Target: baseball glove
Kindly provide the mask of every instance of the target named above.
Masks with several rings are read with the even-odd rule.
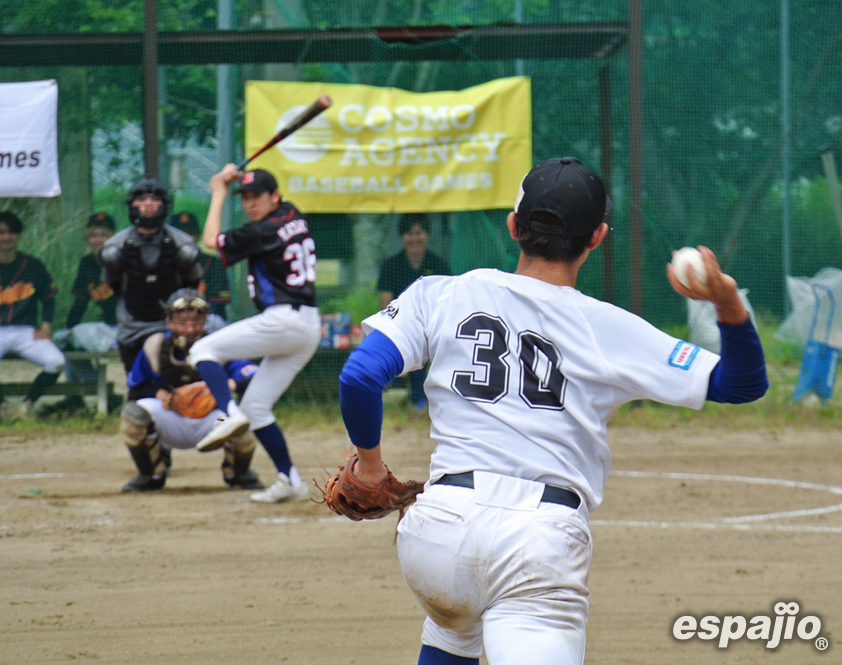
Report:
[[[423,491],[424,484],[413,480],[405,482],[398,481],[388,468],[386,478],[376,486],[366,484],[359,480],[353,472],[358,460],[358,455],[353,455],[326,481],[323,491],[324,503],[334,512],[355,521],[378,519],[398,510],[402,518],[404,511],[415,501],[417,495]]]
[[[215,399],[204,381],[198,381],[177,388],[171,395],[167,405],[169,409],[183,416],[191,418],[201,418],[212,412],[216,407]]]

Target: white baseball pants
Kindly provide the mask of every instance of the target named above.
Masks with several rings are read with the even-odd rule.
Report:
[[[61,371],[65,363],[64,356],[57,346],[49,339],[34,340],[35,329],[30,326],[1,326],[0,331],[0,359],[10,352],[14,352],[28,361],[43,368],[47,373],[57,373]]]
[[[148,413],[154,423],[159,442],[166,447],[172,449],[191,449],[210,432],[221,413],[218,409],[201,418],[190,418],[166,409],[162,401],[154,397],[139,399],[136,403]]]
[[[223,365],[230,360],[242,358],[254,359],[263,358],[258,370],[249,384],[239,405],[250,421],[252,430],[260,429],[275,422],[272,408],[315,353],[320,340],[321,330],[321,320],[318,308],[302,306],[298,311],[287,305],[275,305],[258,314],[231,324],[200,339],[190,349],[190,362],[194,367],[201,361],[215,361]]]
[[[487,473],[492,483],[477,482],[477,489],[440,485],[429,485],[399,523],[397,548],[402,571],[407,583],[428,615],[422,633],[422,643],[462,657],[479,658],[484,648],[489,665],[582,665],[584,658],[589,603],[588,578],[592,547],[586,507],[577,510],[551,503],[539,503],[543,484]]]

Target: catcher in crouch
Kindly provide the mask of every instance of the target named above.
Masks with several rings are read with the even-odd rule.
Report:
[[[122,492],[139,492],[163,489],[166,480],[171,449],[191,449],[210,432],[217,420],[216,402],[196,372],[186,361],[191,345],[205,334],[205,322],[211,305],[196,289],[182,288],[172,294],[166,304],[166,320],[170,331],[152,334],[145,342],[128,375],[129,399],[122,411],[120,433],[139,472],[122,488]],[[250,429],[242,434],[230,437],[224,444],[223,479],[229,486],[246,490],[258,490],[264,488],[257,475],[250,467],[257,441]],[[258,367],[247,360],[232,360],[225,365],[231,390],[241,393]]]

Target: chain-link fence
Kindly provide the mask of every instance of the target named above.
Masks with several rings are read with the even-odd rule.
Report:
[[[174,208],[192,210],[202,220],[208,197],[207,178],[221,161],[237,161],[243,154],[245,81],[254,80],[360,83],[416,91],[457,90],[502,77],[525,75],[532,79],[533,161],[570,154],[599,170],[608,170],[614,205],[610,246],[597,251],[579,277],[582,291],[636,309],[660,326],[685,323],[687,309],[663,276],[672,248],[705,243],[745,289],[756,313],[780,319],[786,311],[785,274],[809,276],[826,267],[842,267],[842,222],[835,215],[820,150],[840,148],[842,125],[842,4],[825,0],[783,0],[779,3],[718,2],[702,9],[690,0],[583,3],[530,0],[475,2],[310,0],[306,2],[174,0],[157,6],[156,141],[158,172],[175,192]],[[144,171],[149,109],[144,93],[144,11],[150,3],[36,0],[23,4],[0,0],[0,82],[56,78],[59,84],[59,143],[63,195],[56,200],[5,199],[0,208],[16,208],[28,225],[20,247],[43,258],[60,284],[59,318],[68,311],[73,271],[85,248],[81,230],[90,212],[104,208],[126,226],[125,190]],[[363,245],[374,263],[399,249],[396,216],[347,214],[312,215],[319,253],[328,276],[319,299],[325,310],[352,310],[357,319],[376,303],[373,266],[353,261]],[[446,256],[457,273],[480,266],[512,270],[518,252],[503,229],[506,210],[436,213],[430,248]],[[247,297],[239,296],[233,316],[248,314]]]

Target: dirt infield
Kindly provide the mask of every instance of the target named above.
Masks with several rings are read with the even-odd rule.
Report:
[[[265,663],[390,665],[417,662],[422,614],[402,581],[393,544],[395,519],[358,524],[334,517],[318,504],[260,505],[249,503],[247,493],[225,489],[219,470],[222,454],[175,451],[173,474],[164,493],[123,496],[118,490],[133,471],[128,455],[110,434],[48,438],[0,437],[0,623],[3,627],[0,663],[261,664]],[[605,504],[591,517],[596,548],[591,576],[592,606],[586,662],[596,664],[840,663],[842,631],[842,434],[792,431],[693,435],[688,428],[653,433],[617,428],[611,434],[614,462]],[[799,603],[799,617],[817,615],[830,645],[824,652],[796,636],[771,650],[763,640],[738,640],[723,650],[712,640],[674,640],[672,624],[679,615],[776,616],[773,607],[779,601]],[[340,433],[288,431],[293,453],[305,477],[322,478],[342,457],[346,443]],[[385,458],[397,476],[424,479],[431,446],[420,418],[418,426],[386,439]],[[255,465],[267,481],[272,476],[269,458],[260,450]]]

